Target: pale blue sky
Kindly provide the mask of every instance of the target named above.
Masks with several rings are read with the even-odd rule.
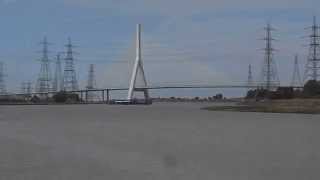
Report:
[[[308,34],[304,28],[310,25],[313,15],[319,15],[320,0],[270,0],[266,1],[250,0],[235,1],[229,0],[98,0],[0,0],[0,61],[5,62],[8,90],[19,90],[21,82],[30,80],[35,83],[40,67],[38,60],[41,55],[36,52],[42,49],[38,43],[46,36],[51,43],[50,50],[53,61],[57,52],[64,51],[64,46],[69,36],[77,46],[76,53],[77,76],[83,88],[86,82],[87,70],[90,63],[96,64],[97,80],[99,87],[120,87],[127,86],[130,72],[130,64],[134,59],[134,39],[135,23],[143,23],[143,44],[144,62],[149,83],[153,85],[182,84],[228,84],[245,82],[247,75],[247,67],[250,62],[253,66],[255,79],[259,79],[263,57],[263,53],[259,49],[263,48],[264,43],[258,40],[264,36],[263,27],[269,20],[277,29],[275,36],[279,41],[274,44],[278,51],[275,56],[282,85],[289,84],[292,72],[293,58],[296,53],[300,54],[301,74],[306,60],[307,49],[303,45],[307,44],[307,39],[300,38]]]

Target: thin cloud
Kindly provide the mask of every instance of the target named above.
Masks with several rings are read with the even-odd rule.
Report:
[[[189,15],[195,13],[211,12],[215,11],[234,10],[243,10],[258,9],[262,11],[267,11],[271,9],[285,9],[302,8],[312,10],[315,12],[319,9],[320,2],[316,0],[271,0],[267,1],[259,0],[243,0],[239,1],[229,0],[165,0],[158,1],[142,0],[121,0],[117,1],[111,0],[106,1],[104,0],[64,0],[65,3],[72,5],[78,5],[83,7],[92,8],[105,8],[116,11],[121,13],[148,14],[161,14],[166,16],[179,15]]]

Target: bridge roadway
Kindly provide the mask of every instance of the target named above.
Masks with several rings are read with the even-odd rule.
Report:
[[[137,90],[143,90],[147,89],[151,90],[168,89],[226,89],[231,88],[235,89],[254,88],[262,88],[261,86],[257,86],[253,85],[254,86],[242,85],[181,85],[177,86],[158,86],[142,87],[138,87],[134,89]],[[111,100],[110,97],[110,92],[113,91],[126,91],[130,88],[104,88],[102,89],[88,89],[72,91],[66,91],[69,93],[78,93],[80,94],[80,98],[86,100],[84,101],[88,101],[88,93],[91,92],[101,92],[102,102],[108,102]],[[57,91],[51,91],[49,92],[35,92],[28,94],[23,93],[19,93],[4,95],[0,95],[0,97],[15,96],[23,96],[40,95],[44,95],[48,96],[57,93]],[[298,86],[296,87],[291,87],[297,89],[301,89],[304,87]],[[288,86],[279,86],[282,87],[290,87]]]

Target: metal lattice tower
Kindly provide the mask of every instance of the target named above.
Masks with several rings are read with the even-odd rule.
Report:
[[[298,59],[298,55],[295,55],[294,64],[294,69],[292,78],[291,85],[293,87],[298,87],[302,86],[302,83],[300,73]]]
[[[252,68],[251,63],[248,67],[248,78],[247,83],[248,89],[252,89],[252,87],[254,84],[252,72]]]
[[[94,66],[95,65],[91,64],[90,63],[88,75],[88,79],[86,89],[88,90],[92,90],[96,88],[95,72]],[[96,96],[95,92],[89,92],[91,91],[87,92],[87,98],[89,101],[93,101],[96,97]]]
[[[276,64],[273,57],[275,49],[273,47],[272,43],[274,40],[272,37],[272,31],[274,31],[274,30],[268,22],[266,29],[265,27],[266,32],[266,36],[264,39],[266,43],[266,46],[264,50],[265,51],[265,55],[263,64],[262,73],[261,86],[265,89],[270,91],[275,89],[276,87],[280,86],[280,83],[279,78],[277,73]]]
[[[32,83],[30,82],[26,82],[26,91],[25,89],[26,92],[25,93],[29,95],[31,95],[32,91]]]
[[[26,93],[26,82],[22,82],[21,85],[21,93],[24,94]]]
[[[58,53],[56,58],[55,69],[55,74],[53,83],[53,87],[52,90],[55,91],[61,91],[63,88],[63,79],[62,75],[61,62],[61,58],[60,53]]]
[[[78,90],[78,85],[77,81],[75,68],[74,65],[73,48],[74,47],[71,42],[71,41],[70,37],[68,40],[68,44],[66,45],[67,51],[65,61],[65,65],[63,81],[63,89],[66,91],[71,91]]]
[[[313,24],[311,28],[312,32],[310,36],[309,35],[310,38],[309,53],[304,76],[304,81],[313,80],[318,81],[320,76],[320,51],[319,53],[320,47],[320,40],[319,42],[320,37],[319,32],[320,26],[317,25],[316,17],[314,15],[313,20]]]
[[[21,85],[21,93],[25,95],[26,96],[31,96],[32,92],[32,83],[30,82],[22,82]]]
[[[4,80],[5,75],[4,70],[4,65],[1,61],[0,64],[0,95],[3,95],[7,93],[6,89],[5,78]]]
[[[50,69],[50,62],[48,56],[48,44],[46,36],[41,43],[43,46],[42,53],[42,57],[40,61],[41,63],[41,67],[39,75],[37,82],[37,88],[36,86],[37,92],[46,92],[50,91],[51,80]]]
[[[86,86],[87,89],[92,89],[96,88],[95,74],[94,65],[92,64],[90,64],[88,76],[87,88]]]

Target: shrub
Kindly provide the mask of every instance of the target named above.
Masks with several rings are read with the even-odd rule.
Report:
[[[78,95],[78,94],[63,92],[65,91],[63,91],[56,93],[53,97],[54,101],[58,103],[66,103],[66,102],[70,103],[75,102],[79,102],[80,100],[79,96]]]
[[[309,80],[304,86],[303,92],[303,96],[306,97],[313,97],[320,96],[320,82],[318,81],[313,80]]]
[[[40,98],[38,96],[35,95],[29,100],[34,103],[40,102]]]

